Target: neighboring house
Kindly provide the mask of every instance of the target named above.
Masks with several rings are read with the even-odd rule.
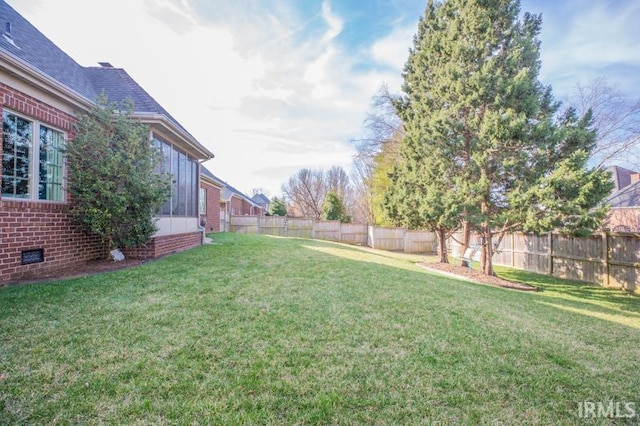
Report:
[[[21,278],[37,276],[45,271],[106,257],[106,249],[95,236],[89,236],[73,225],[68,214],[70,199],[65,191],[66,165],[61,148],[67,143],[73,143],[74,133],[73,125],[79,113],[90,112],[98,95],[104,92],[111,101],[121,102],[130,97],[135,103],[134,116],[150,126],[149,136],[162,150],[164,158],[163,169],[173,174],[174,180],[170,199],[159,214],[158,222],[159,230],[148,245],[128,252],[131,257],[150,258],[202,244],[202,233],[198,228],[199,163],[213,157],[212,153],[203,146],[122,69],[103,63],[98,67],[82,67],[62,51],[5,2],[0,0],[0,92],[2,124],[0,219],[0,283]]]
[[[640,173],[616,166],[606,169],[611,172],[615,187],[613,193],[604,201],[610,204],[611,210],[608,219],[608,228],[615,232],[640,232]]]
[[[264,215],[264,210],[249,197],[232,186],[228,184],[224,187],[221,196],[221,209],[224,208],[229,215]]]
[[[221,192],[226,185],[226,183],[218,178],[205,167],[201,165],[200,198],[199,197],[200,205],[199,210],[201,222],[201,226],[204,226],[206,232],[221,232],[221,212],[220,208]]]
[[[265,215],[265,210],[246,195],[215,175],[205,167],[201,165],[200,202],[200,209],[201,226],[204,222],[204,227],[207,232],[224,232],[228,231],[230,215]]]
[[[265,213],[268,213],[270,209],[270,199],[265,195],[261,193],[257,193],[259,194],[255,194],[252,198],[252,201],[256,204],[260,206]]]

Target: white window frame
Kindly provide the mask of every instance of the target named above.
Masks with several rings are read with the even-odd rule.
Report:
[[[4,115],[8,113],[31,123],[31,135],[29,159],[29,189],[27,197],[18,197],[0,194],[1,198],[6,200],[32,202],[55,203],[66,203],[66,193],[65,184],[67,175],[66,158],[62,154],[61,161],[61,182],[60,200],[42,199],[39,198],[40,172],[40,130],[42,126],[53,131],[60,133],[63,139],[63,145],[68,140],[66,132],[57,127],[29,116],[4,107],[2,111],[2,121],[4,124]],[[0,172],[4,172],[1,165],[0,166]]]

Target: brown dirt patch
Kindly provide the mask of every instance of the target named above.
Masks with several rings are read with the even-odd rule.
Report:
[[[525,291],[537,291],[537,288],[520,282],[506,280],[496,276],[488,276],[476,270],[470,268],[452,264],[442,263],[421,263],[420,266],[427,270],[431,270],[442,273],[446,275],[480,284]]]
[[[70,267],[64,267],[57,269],[48,271],[44,273],[39,273],[38,276],[11,281],[3,285],[10,285],[34,283],[63,279],[82,277],[93,275],[105,272],[113,271],[137,266],[145,262],[144,260],[132,259],[126,259],[122,261],[116,262],[110,259],[105,259],[101,260],[95,260]]]

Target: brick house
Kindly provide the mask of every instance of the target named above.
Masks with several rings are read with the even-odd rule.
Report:
[[[222,192],[221,209],[226,209],[227,213],[231,215],[240,215],[259,216],[264,215],[264,209],[256,203],[249,197],[227,183]]]
[[[608,228],[615,232],[640,232],[640,172],[629,170],[618,166],[614,166],[606,169],[611,172],[615,187],[611,195],[604,201],[612,207],[608,219]]]
[[[105,92],[110,101],[121,102],[130,97],[135,103],[134,116],[149,125],[149,138],[162,149],[164,160],[163,168],[174,175],[171,197],[158,216],[158,231],[150,243],[127,254],[131,257],[151,258],[202,244],[202,233],[198,228],[199,163],[214,156],[203,146],[122,69],[103,63],[98,67],[82,67],[62,51],[5,2],[0,0],[0,112],[2,119],[0,218],[0,283],[27,277],[37,277],[40,273],[104,257],[107,253],[96,237],[84,234],[72,224],[68,213],[70,200],[65,191],[66,165],[61,148],[66,143],[73,143],[74,133],[73,125],[79,114],[90,111],[98,94]]]
[[[221,211],[220,207],[221,193],[226,184],[212,173],[205,167],[201,165],[200,194],[200,206],[199,210],[201,222],[201,226],[205,227],[205,232],[221,232]]]
[[[254,203],[258,205],[265,213],[269,212],[271,202],[270,200],[266,195],[262,193],[259,193],[254,195],[251,199]]]

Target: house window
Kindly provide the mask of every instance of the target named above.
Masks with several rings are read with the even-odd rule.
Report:
[[[160,149],[162,156],[162,164],[159,168],[161,173],[166,173],[172,175],[171,195],[161,210],[161,215],[176,217],[196,217],[198,204],[198,166],[197,161],[170,144],[154,136],[154,144]]]
[[[200,188],[199,191],[199,214],[202,215],[206,215],[207,212],[206,207],[206,191],[204,188]]]
[[[64,143],[64,134],[58,131],[33,121],[28,120],[8,111],[3,111],[2,166],[2,196],[6,198],[59,201],[63,201],[63,157],[62,150]],[[33,133],[36,128],[38,133]]]
[[[64,138],[62,133],[49,128],[45,126],[40,126],[40,142],[39,151],[40,155],[39,162],[39,199],[61,201],[63,196],[63,155],[62,150],[64,143]]]

